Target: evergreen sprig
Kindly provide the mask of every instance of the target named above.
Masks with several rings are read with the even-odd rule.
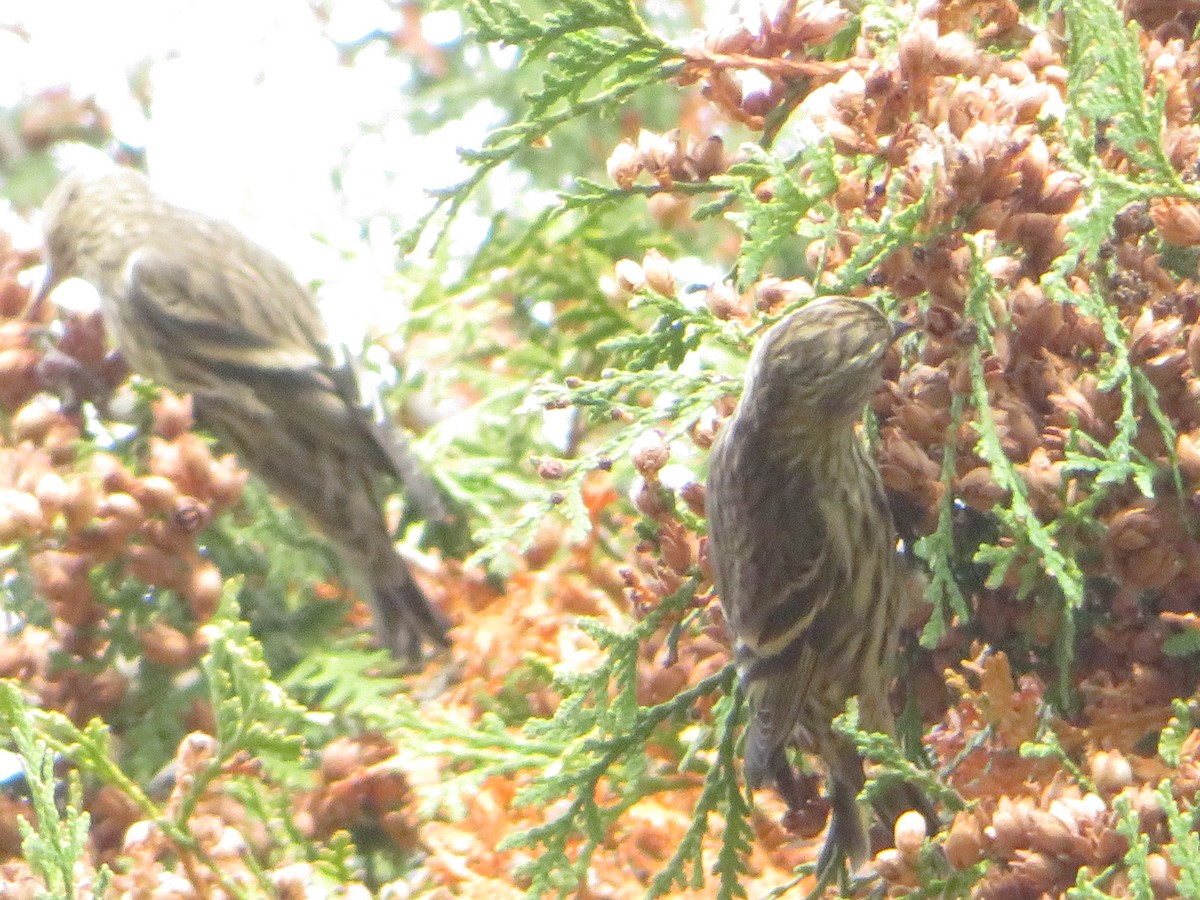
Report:
[[[863,731],[860,726],[858,697],[853,697],[847,702],[846,709],[833,720],[833,728],[836,733],[852,741],[863,758],[879,765],[879,769],[867,782],[862,795],[869,801],[884,797],[899,783],[908,783],[916,786],[931,800],[935,800],[951,811],[963,810],[967,804],[955,790],[940,781],[934,772],[925,766],[914,762],[893,737],[885,733]]]
[[[505,837],[499,849],[522,847],[536,851],[518,872],[530,897],[572,894],[585,878],[593,852],[605,842],[622,814],[643,799],[688,783],[696,749],[685,756],[684,766],[674,771],[653,763],[644,750],[648,741],[670,739],[696,702],[717,692],[732,693],[734,672],[731,665],[661,703],[643,707],[638,701],[636,672],[645,639],[691,604],[699,579],[692,577],[628,631],[618,631],[594,619],[582,619],[578,626],[595,640],[604,657],[592,672],[557,671],[552,685],[562,697],[551,719],[530,718],[516,733],[494,716],[486,716],[475,728],[462,725],[409,706],[400,713],[397,726],[419,739],[405,742],[425,753],[441,754],[451,762],[437,796],[444,803],[490,776],[526,772],[535,777],[525,782],[513,801],[514,806],[557,810],[547,821]],[[748,811],[734,772],[734,741],[740,704],[718,706],[716,731],[705,729],[704,745],[715,739],[715,758],[706,770],[703,798],[685,844],[655,879],[656,890],[666,891],[675,883],[693,883],[697,877],[700,840],[707,833],[706,818],[714,810],[726,817],[726,829],[717,862],[726,896],[734,896],[749,838]]]
[[[705,884],[704,860],[702,842],[708,831],[710,814],[721,815],[726,826],[722,834],[715,870],[719,877],[718,898],[746,896],[740,880],[745,871],[745,860],[753,838],[749,823],[750,806],[739,787],[735,766],[743,703],[742,692],[733,690],[733,670],[726,668],[726,683],[721,686],[725,694],[713,709],[714,720],[720,723],[717,739],[717,753],[705,776],[704,785],[693,812],[691,823],[668,863],[652,880],[647,890],[647,897],[667,896],[675,886],[697,890]]]
[[[519,47],[522,51],[517,63],[520,69],[539,67],[540,88],[525,94],[526,109],[513,121],[494,129],[478,151],[462,151],[462,159],[476,168],[466,180],[437,193],[434,205],[399,243],[403,253],[410,252],[436,216],[445,215],[438,242],[446,235],[448,223],[459,213],[470,196],[497,167],[546,138],[556,128],[571,121],[616,110],[632,96],[673,76],[683,64],[679,51],[648,28],[631,0],[567,0],[537,20],[525,13],[520,4],[507,0],[495,2],[466,1],[462,9],[479,40]]]
[[[0,713],[25,766],[38,817],[37,829],[27,831],[27,857],[38,866],[51,892],[47,897],[69,897],[88,832],[88,816],[81,812],[80,774],[119,790],[174,844],[180,854],[204,867],[230,896],[247,900],[272,894],[264,876],[259,890],[231,881],[191,834],[188,826],[199,800],[236,759],[258,759],[275,784],[293,788],[310,780],[300,767],[301,733],[307,712],[292,700],[271,679],[259,644],[250,636],[248,626],[234,616],[239,582],[233,578],[226,586],[220,611],[206,627],[211,650],[203,665],[216,718],[216,753],[194,774],[169,809],[161,806],[124,771],[105,722],[95,718],[81,729],[61,713],[28,708],[14,682],[0,682]],[[61,816],[55,804],[58,782],[53,769],[54,758],[67,759],[75,768],[68,780],[68,803]],[[306,838],[296,833],[290,851],[302,860],[308,855]],[[110,874],[104,867],[94,873],[94,885],[106,885]],[[285,813],[282,797],[271,809],[270,819]],[[261,784],[247,796],[259,796]]]
[[[1124,21],[1120,11],[1113,5],[1092,0],[1060,0],[1067,27],[1067,118],[1062,132],[1078,163],[1104,177],[1104,193],[1122,184],[1127,188],[1136,186],[1148,192],[1142,196],[1175,194],[1197,198],[1200,192],[1184,184],[1162,148],[1161,135],[1165,117],[1166,94],[1162,91],[1146,92],[1145,69],[1138,41],[1139,26]],[[1106,145],[1120,149],[1134,166],[1127,180],[1101,167],[1096,150]]]
[[[921,634],[921,645],[933,648],[944,635],[952,615],[965,622],[971,617],[955,566],[960,557],[955,539],[953,481],[956,471],[956,442],[954,438],[963,422],[964,400],[962,394],[952,397],[951,416],[941,468],[941,480],[945,487],[939,505],[937,527],[931,534],[923,536],[915,542],[913,549],[917,556],[925,562],[931,576],[924,596],[933,604],[933,611]]]
[[[575,459],[563,460],[552,494],[511,520],[479,530],[476,536],[481,546],[472,561],[488,562],[508,553],[513,545],[523,548],[529,545],[547,514],[552,512],[566,520],[569,539],[579,539],[591,525],[582,495],[583,482],[590,473],[612,467],[614,461],[624,458],[641,433],[662,425],[666,443],[684,435],[714,401],[735,391],[737,383],[707,375],[695,376],[658,368],[632,371],[606,370],[599,380],[591,382],[575,381],[561,385],[543,382],[534,385],[526,405],[520,411],[527,414],[540,409],[575,407],[597,419],[623,418],[623,425]],[[638,394],[652,391],[659,401],[647,407],[638,401]]]
[[[831,144],[823,143],[804,155],[805,169],[800,173],[776,154],[752,145],[745,145],[749,158],[730,167],[727,174],[713,179],[714,183],[729,188],[740,210],[728,213],[729,219],[739,226],[746,238],[738,258],[738,286],[744,288],[757,280],[770,258],[784,242],[793,238],[801,222],[814,207],[827,202],[839,183],[835,154]],[[760,190],[765,184],[769,188],[764,192]]]
[[[72,771],[67,779],[65,803],[59,807],[59,788],[63,786],[55,771],[57,752],[35,725],[37,711],[29,707],[15,681],[0,681],[0,718],[21,759],[36,821],[32,823],[22,816],[17,821],[21,835],[22,854],[42,880],[44,887],[38,894],[38,900],[56,900],[63,897],[80,897],[77,888],[90,884],[88,895],[98,900],[105,896],[112,873],[106,865],[95,868],[89,864],[87,851],[91,817],[83,809],[82,787],[78,771]]]

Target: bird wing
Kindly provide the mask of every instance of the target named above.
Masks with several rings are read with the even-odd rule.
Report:
[[[374,416],[363,396],[357,375],[347,359],[340,359],[329,343],[323,321],[311,295],[296,280],[281,261],[222,222],[208,221],[196,234],[196,242],[159,247],[151,243],[132,256],[125,272],[127,304],[125,330],[136,333],[132,348],[142,340],[153,342],[157,365],[140,366],[136,358],[130,363],[171,387],[199,395],[237,393],[265,419],[273,419],[306,440],[321,445],[336,445],[339,451],[378,470],[400,476],[426,515],[440,511],[437,491],[421,471],[401,436]]]
[[[831,556],[824,511],[820,509],[811,472],[803,464],[786,465],[778,459],[779,448],[747,430],[737,435],[728,428],[714,448],[709,477],[710,538],[717,552],[712,554],[715,578],[727,617],[741,644],[759,660],[779,654],[805,630],[838,593],[845,574]]]

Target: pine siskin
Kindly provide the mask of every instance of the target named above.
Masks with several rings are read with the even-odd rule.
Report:
[[[831,721],[856,694],[863,729],[891,733],[893,722],[888,696],[903,607],[896,533],[879,472],[856,428],[881,378],[883,354],[900,332],[877,308],[860,300],[832,298],[813,302],[776,324],[759,342],[751,358],[741,401],[717,437],[711,456],[706,499],[710,555],[717,592],[737,643],[737,659],[751,708],[743,769],[751,789],[773,784],[790,803],[799,785],[784,751],[793,741],[824,759],[832,816],[818,868],[823,871],[843,856],[857,869],[869,855],[868,831],[856,798],[864,784],[863,764],[852,744],[832,731]]]
[[[370,582],[378,639],[401,659],[419,660],[423,642],[446,646],[449,623],[430,603],[394,547],[381,507],[381,476],[399,476],[411,500],[428,519],[441,519],[445,514],[438,491],[410,453],[402,436],[370,413],[351,364],[332,347],[313,296],[298,283],[283,262],[226,223],[171,205],[155,195],[144,176],[125,168],[97,178],[65,177],[44,207],[44,238],[50,268],[38,301],[65,278],[80,277],[98,289],[105,327],[133,370],[173,390],[192,395],[198,420],[238,453],[244,463],[282,497],[306,513],[341,552],[351,572]]]

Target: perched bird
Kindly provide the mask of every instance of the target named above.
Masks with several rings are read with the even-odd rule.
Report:
[[[744,757],[744,776],[752,789],[772,785],[788,800],[799,784],[785,754],[792,742],[822,758],[827,769],[827,790],[832,810],[829,832],[817,867],[823,872],[843,856],[856,868],[869,856],[868,827],[855,799],[865,783],[862,762],[854,746],[830,727],[851,696],[858,696],[861,728],[890,733],[894,724],[888,697],[904,604],[896,532],[877,466],[857,431],[864,409],[881,381],[883,353],[902,332],[870,303],[838,297],[814,301],[777,323],[760,340],[751,357],[740,404],[720,432],[712,450],[706,496],[710,556],[717,591],[737,644],[737,660],[751,710]]]
[[[353,576],[364,578],[373,594],[377,638],[399,658],[419,660],[425,643],[447,646],[449,622],[431,604],[396,551],[381,507],[383,483],[389,475],[402,480],[409,500],[426,518],[441,519],[446,513],[437,488],[415,460],[401,434],[378,419],[362,396],[352,363],[331,344],[313,296],[300,285],[283,262],[226,223],[164,202],[138,172],[122,168],[99,177],[66,176],[44,206],[44,242],[50,269],[35,304],[63,280],[74,276],[91,283],[100,295],[103,320],[113,342],[135,372],[177,392],[191,393],[198,421],[212,431],[281,497],[306,513],[341,552]]]

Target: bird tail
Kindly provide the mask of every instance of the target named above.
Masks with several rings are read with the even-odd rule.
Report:
[[[300,509],[340,551],[348,572],[374,595],[374,615],[378,640],[398,658],[419,664],[423,641],[439,647],[448,646],[449,621],[434,608],[395,549],[381,506],[376,471],[370,461],[345,452],[331,435],[321,442],[294,422],[264,408],[242,405],[240,396],[200,395],[196,397],[198,415],[280,496]],[[436,499],[436,488],[398,436],[396,470],[417,493],[417,504],[430,512],[446,512]]]
[[[773,726],[770,708],[760,708],[752,712],[747,731],[743,761],[744,777],[751,790],[771,784],[775,779],[780,757],[790,735],[790,728],[780,737]]]
[[[389,558],[373,567],[371,585],[374,596],[373,609],[377,639],[397,658],[406,660],[415,665],[421,662],[423,644],[428,643],[443,649],[451,644],[448,635],[451,623],[430,601],[423,590],[415,581],[403,559],[392,550]]]
[[[806,665],[799,668],[780,666],[775,656],[759,660],[745,645],[738,648],[738,660],[742,673],[742,682],[751,710],[744,751],[744,772],[747,783],[753,789],[777,783],[780,764],[786,765],[785,749],[791,741],[801,714],[808,678]]]

